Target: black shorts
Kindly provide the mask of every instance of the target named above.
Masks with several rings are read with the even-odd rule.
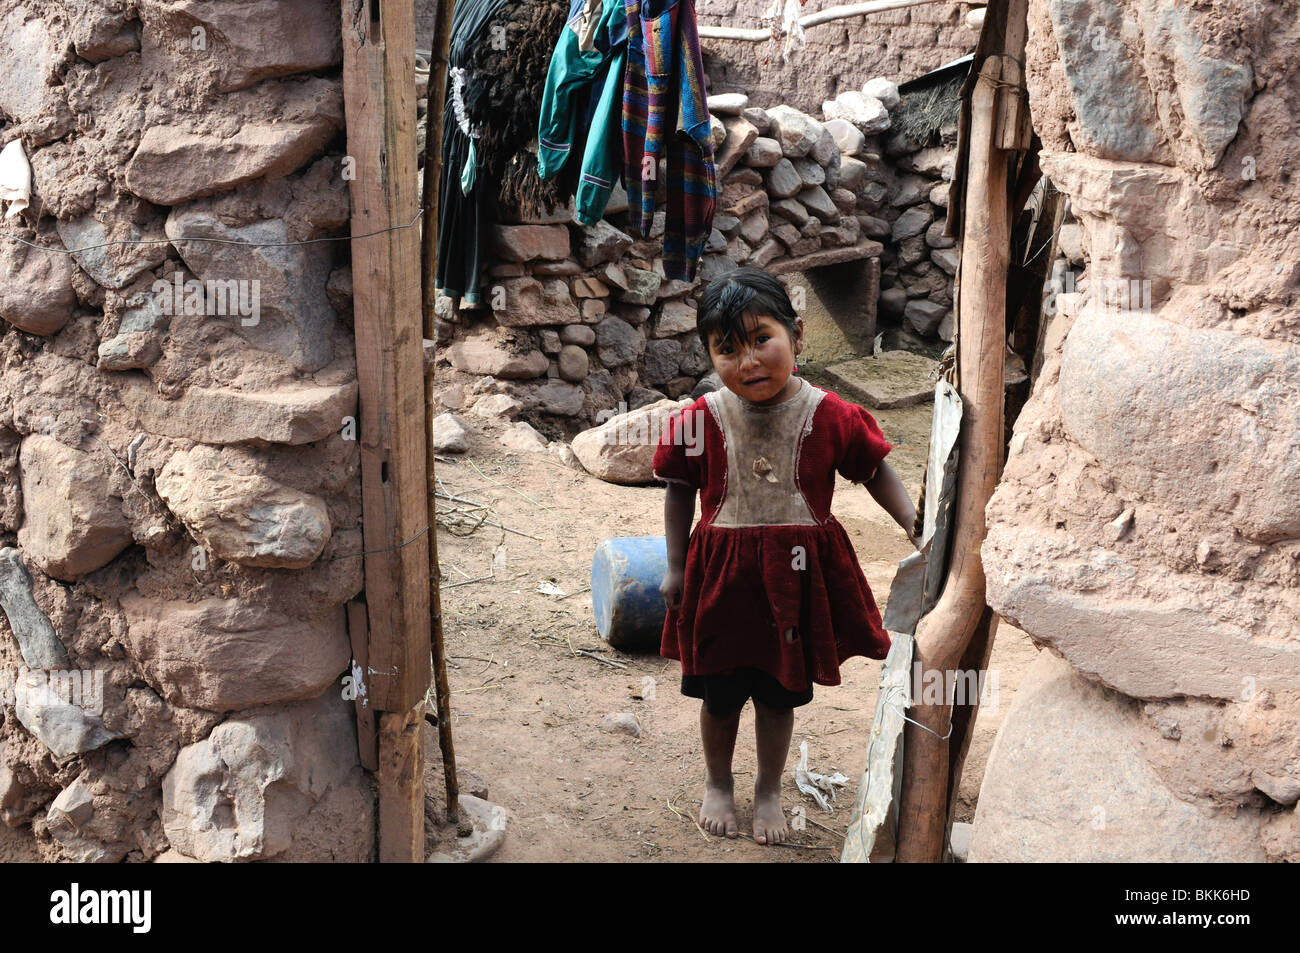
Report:
[[[728,674],[683,675],[681,681],[681,694],[703,700],[708,713],[716,718],[739,712],[750,698],[770,708],[793,708],[808,704],[813,699],[813,688],[811,683],[802,691],[789,691],[773,676],[761,670],[752,668],[739,668]]]

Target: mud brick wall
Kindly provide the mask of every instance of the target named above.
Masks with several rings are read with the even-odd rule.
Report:
[[[704,39],[705,61],[710,93],[745,92],[758,107],[786,104],[817,116],[822,103],[847,89],[860,88],[864,82],[878,75],[899,84],[972,52],[979,35],[965,24],[965,14],[980,4],[960,3],[936,3],[866,15],[815,26],[805,30],[806,47],[784,63],[779,46],[770,49],[770,42]],[[759,19],[771,0],[696,0],[699,24],[752,29],[764,26]],[[804,5],[805,15],[838,4],[837,0],[809,0]]]

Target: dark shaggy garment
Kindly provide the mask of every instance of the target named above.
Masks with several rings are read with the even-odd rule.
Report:
[[[577,178],[575,173],[544,184],[537,176],[535,153],[527,152],[527,146],[536,138],[543,92],[554,45],[566,21],[568,3],[563,0],[509,0],[492,16],[487,35],[505,36],[505,43],[484,43],[469,53],[468,68],[480,81],[475,84],[475,98],[467,103],[474,121],[484,129],[479,144],[485,175],[496,184],[502,212],[535,213],[553,210],[576,192]]]
[[[505,211],[554,209],[576,191],[576,174],[543,184],[537,177],[535,155],[525,149],[536,136],[543,88],[555,38],[563,27],[568,5],[562,0],[458,0],[453,19],[448,65],[466,69],[466,81],[462,94],[468,122],[480,134],[475,143],[475,182],[468,196],[461,191],[461,177],[470,155],[471,139],[460,129],[453,104],[453,80],[447,76],[439,189],[438,260],[436,287],[451,297],[463,297],[468,304],[477,302],[492,229]]]

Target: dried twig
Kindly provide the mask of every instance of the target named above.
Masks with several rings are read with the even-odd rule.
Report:
[[[707,834],[699,823],[697,818],[691,818],[702,837],[707,843],[711,843]],[[686,820],[685,816],[672,805],[670,799],[666,798],[666,802],[668,809],[674,813],[680,819]]]
[[[575,650],[574,654],[584,656],[595,660],[609,666],[625,670],[629,667],[623,663],[610,660],[604,659],[593,653],[588,651],[579,649]]]

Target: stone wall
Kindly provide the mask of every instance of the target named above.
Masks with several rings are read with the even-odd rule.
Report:
[[[350,663],[344,604],[362,589],[360,488],[347,242],[292,243],[348,235],[338,0],[167,2],[160,0],[2,1],[0,9],[0,146],[18,140],[32,172],[31,206],[0,219],[0,604],[0,820],[31,831],[45,860],[146,860],[367,859],[373,844],[373,791],[358,764],[353,716],[336,683]]]
[[[789,278],[792,296],[807,303],[811,338],[826,350],[822,360],[871,351],[882,244],[870,236],[889,236],[891,225],[871,214],[883,207],[892,177],[859,128],[847,120],[825,124],[785,105],[766,110],[749,107],[743,95],[711,98],[720,189],[713,231],[694,282],[666,281],[661,257],[664,210],[658,211],[650,237],[635,241],[625,232],[627,197],[619,188],[598,227],[570,223],[572,209],[525,222],[500,224],[496,229],[481,308],[444,308],[439,330],[443,366],[474,377],[442,394],[447,410],[467,409],[475,394],[507,393],[531,422],[553,437],[590,425],[621,404],[635,407],[691,392],[711,366],[695,329],[698,292],[713,278],[746,263]],[[816,269],[839,265],[838,282],[849,282],[858,295],[849,310],[813,276]]]
[[[1293,119],[1300,107],[1300,66],[1293,52],[1300,3],[1230,0],[1207,7],[1139,0],[1032,0],[1027,60],[1033,121],[1044,143],[1043,170],[1071,200],[1087,255],[1086,288],[1057,297],[1043,371],[1016,427],[1003,480],[988,509],[989,533],[983,551],[991,606],[1047,647],[1019,693],[990,756],[974,827],[971,860],[1300,860],[1300,509],[1300,228],[1300,181],[1287,166],[1299,143]]]
[[[770,42],[704,39],[705,63],[710,93],[745,92],[757,106],[784,104],[815,114],[823,102],[878,75],[899,84],[972,52],[979,34],[965,24],[965,14],[981,4],[937,3],[870,14],[815,26],[805,30],[806,47],[784,63],[780,47],[770,48]],[[759,19],[771,0],[696,0],[699,25],[755,29],[764,26]],[[805,15],[838,4],[840,0],[809,0],[803,4]]]

